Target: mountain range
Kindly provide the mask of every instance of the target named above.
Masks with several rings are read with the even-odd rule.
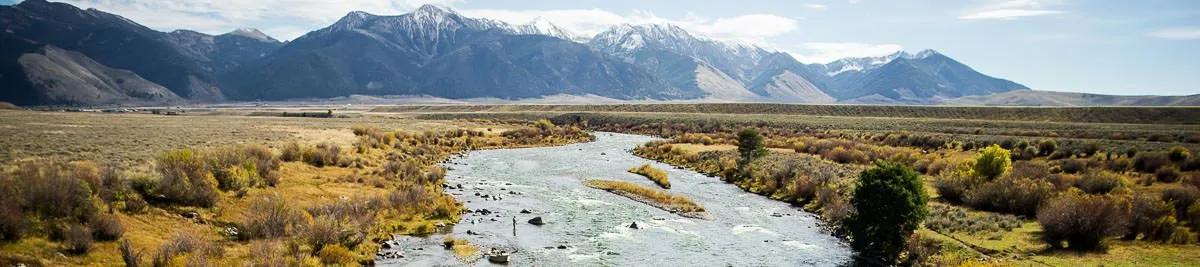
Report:
[[[672,24],[618,25],[591,37],[580,37],[541,18],[523,25],[466,16],[449,9],[426,4],[408,14],[385,16],[353,11],[331,25],[284,43],[254,29],[241,29],[215,36],[188,30],[160,32],[114,14],[41,0],[29,0],[0,8],[0,100],[21,105],[136,105],[335,98],[355,95],[388,96],[404,95],[459,99],[464,98],[526,99],[557,95],[593,96],[626,100],[758,101],[762,102],[924,104],[949,103],[956,99],[1030,90],[1019,83],[987,76],[939,52],[928,50],[913,54],[902,52],[883,57],[842,59],[826,64],[803,64],[788,54],[752,45],[724,42],[696,35]]]

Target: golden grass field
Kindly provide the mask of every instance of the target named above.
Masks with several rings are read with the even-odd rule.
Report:
[[[85,160],[135,173],[151,173],[154,157],[167,150],[185,148],[205,149],[234,144],[262,144],[277,150],[288,141],[309,144],[328,142],[349,150],[358,140],[351,128],[366,127],[419,133],[452,130],[476,130],[483,134],[484,139],[498,139],[501,132],[522,126],[485,122],[417,120],[405,115],[360,115],[334,119],[249,116],[243,111],[218,110],[179,116],[73,112],[0,111],[0,145],[0,162],[36,157],[71,161]],[[275,187],[251,188],[242,196],[235,196],[233,192],[224,192],[213,209],[170,205],[153,208],[138,214],[116,213],[125,230],[123,237],[143,253],[143,261],[147,263],[154,249],[184,232],[224,248],[220,257],[208,259],[214,265],[239,265],[253,262],[252,247],[268,240],[245,242],[230,240],[220,233],[224,223],[237,221],[247,213],[254,199],[270,195],[282,197],[294,208],[310,207],[369,196],[383,196],[390,190],[374,182],[348,182],[346,178],[372,175],[354,167],[316,167],[300,162],[283,162],[277,172],[282,179]],[[4,265],[19,263],[38,265],[89,265],[106,266],[119,265],[122,261],[117,242],[97,242],[91,252],[81,256],[62,256],[59,243],[38,235],[32,235],[18,241],[0,243],[0,262]],[[457,221],[457,213],[448,218],[428,220],[412,214],[380,214],[371,235],[381,237],[393,234],[420,234],[435,230],[434,224],[451,224]],[[378,245],[373,241],[367,241],[356,250],[359,256],[373,255]],[[370,164],[381,164],[384,152],[358,153]],[[202,220],[188,218],[183,214],[196,212]],[[460,254],[471,252],[468,246],[456,247]],[[499,142],[488,141],[484,146],[508,146]],[[552,142],[571,142],[566,139]]]

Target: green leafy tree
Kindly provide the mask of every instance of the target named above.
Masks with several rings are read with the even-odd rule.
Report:
[[[980,151],[980,152],[975,160],[973,169],[976,175],[992,180],[1003,175],[1011,169],[1011,161],[1010,152],[997,145],[992,145]]]
[[[764,146],[764,140],[758,131],[752,128],[746,128],[739,132],[738,137],[738,150],[740,163],[744,165],[756,159],[766,155],[767,151]]]
[[[877,162],[876,166],[861,173],[851,201],[856,212],[843,222],[844,229],[850,234],[852,247],[862,258],[878,261],[883,264],[895,263],[906,246],[907,239],[919,226],[928,214],[927,202],[928,198],[918,174],[909,167],[897,163],[887,162]]]

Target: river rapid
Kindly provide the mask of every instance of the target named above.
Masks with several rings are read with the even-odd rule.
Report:
[[[454,195],[469,210],[458,224],[445,230],[456,238],[465,238],[485,252],[495,247],[512,253],[510,265],[523,266],[833,266],[849,264],[852,252],[847,245],[822,229],[816,217],[788,204],[752,194],[712,177],[634,156],[629,150],[655,138],[647,136],[596,132],[595,142],[553,147],[473,151],[446,163],[447,192]],[[649,179],[625,171],[645,163],[667,171],[672,187],[669,192],[686,195],[706,208],[712,220],[686,218],[606,191],[585,187],[582,182],[588,179],[624,180],[658,188]],[[378,264],[391,266],[492,265],[486,258],[464,264],[441,246],[444,234],[427,237],[399,237],[384,250],[400,254],[403,258],[380,260]],[[541,217],[546,224],[538,226],[527,222],[534,217]]]

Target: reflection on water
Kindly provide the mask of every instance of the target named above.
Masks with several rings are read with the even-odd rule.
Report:
[[[450,230],[457,238],[466,238],[486,251],[493,247],[516,252],[512,257],[512,265],[558,266],[563,265],[588,266],[600,265],[633,266],[661,265],[666,266],[791,266],[804,265],[821,266],[842,265],[850,260],[850,249],[842,242],[821,230],[815,217],[787,204],[752,194],[712,177],[658,163],[651,165],[668,171],[672,186],[671,192],[685,194],[706,207],[713,219],[707,220],[685,218],[605,191],[584,187],[582,180],[594,178],[624,180],[655,186],[649,179],[625,172],[631,168],[651,161],[634,156],[627,150],[654,138],[645,136],[605,133],[598,133],[596,142],[556,147],[475,151],[446,164],[449,189],[470,211]],[[380,261],[381,265],[463,265],[441,247],[442,235],[427,237],[402,237],[394,250],[406,256],[400,259]],[[535,217],[542,217],[546,225],[536,226],[526,222]],[[471,265],[491,265],[484,258]],[[637,229],[629,227],[636,222]]]

